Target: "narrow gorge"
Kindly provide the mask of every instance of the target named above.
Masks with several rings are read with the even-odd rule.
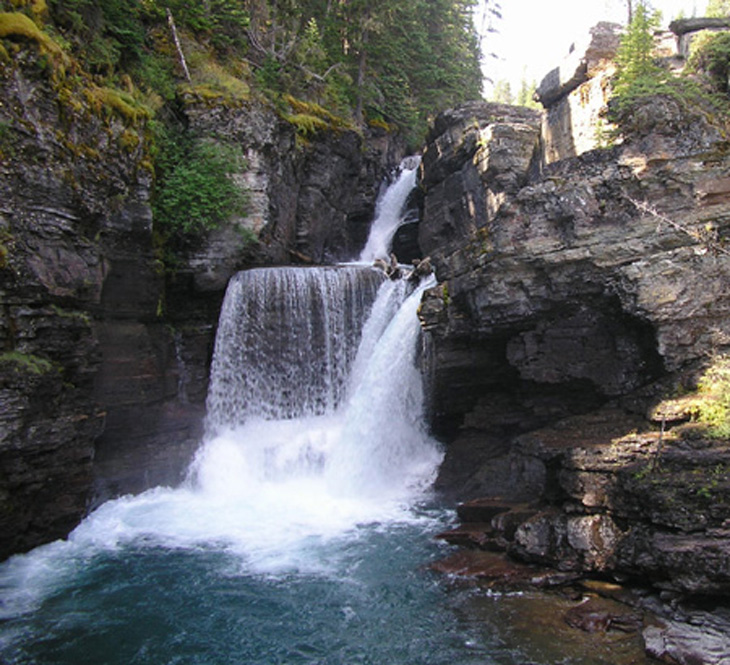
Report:
[[[727,437],[702,421],[703,409],[723,401],[708,388],[713,377],[725,378],[730,347],[730,155],[726,114],[689,107],[670,95],[653,95],[634,107],[630,127],[609,145],[597,127],[598,110],[607,108],[621,26],[602,24],[536,90],[544,110],[479,101],[459,104],[435,116],[419,156],[407,158],[407,140],[384,122],[307,131],[291,119],[303,104],[290,98],[285,111],[263,98],[212,100],[198,92],[179,93],[164,109],[188,135],[241,156],[229,179],[245,197],[245,206],[195,241],[176,248],[153,221],[156,180],[154,120],[80,72],[41,38],[0,22],[0,148],[0,559],[0,654],[10,663],[145,662],[303,662],[546,663],[563,656],[576,663],[653,662],[728,665],[730,649],[730,450]],[[532,649],[500,613],[533,593],[534,604],[589,640],[568,655]],[[725,23],[673,23],[678,50],[661,56],[678,67],[683,41],[700,29],[725,29]],[[411,274],[412,261],[428,257],[434,275]],[[590,652],[594,634],[605,653]],[[112,657],[107,642],[124,644]]]

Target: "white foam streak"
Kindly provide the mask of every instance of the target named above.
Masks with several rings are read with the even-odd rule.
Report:
[[[340,444],[333,452],[327,467],[328,482],[338,494],[395,497],[403,497],[429,484],[442,456],[437,444],[428,437],[423,424],[423,397],[421,375],[415,363],[420,330],[416,313],[423,290],[434,283],[428,280],[408,297],[382,334],[369,359],[367,372],[363,376],[347,407]]]

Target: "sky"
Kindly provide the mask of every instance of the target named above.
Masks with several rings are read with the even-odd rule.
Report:
[[[500,0],[502,19],[493,21],[493,26],[498,32],[487,34],[483,47],[485,53],[494,52],[498,58],[485,58],[484,68],[485,76],[493,80],[506,79],[510,82],[513,93],[517,92],[522,79],[539,82],[552,69],[560,63],[573,42],[599,21],[611,21],[625,23],[627,16],[625,0]],[[652,0],[649,6],[661,12],[664,26],[682,14],[686,17],[703,15],[708,0]],[[488,98],[492,90],[490,83],[485,81],[485,94]]]

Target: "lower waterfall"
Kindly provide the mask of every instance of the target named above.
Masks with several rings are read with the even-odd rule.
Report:
[[[613,652],[600,660],[591,647],[578,659],[545,646],[552,636],[526,650],[524,645],[547,616],[562,624],[560,611],[522,603],[521,597],[454,585],[426,570],[429,563],[451,551],[432,536],[447,528],[453,516],[428,491],[443,454],[424,426],[424,396],[419,366],[421,335],[417,312],[423,291],[435,282],[386,279],[383,273],[363,264],[330,267],[257,269],[241,272],[231,280],[221,314],[208,394],[206,434],[180,488],[161,487],[109,501],[94,511],[66,538],[0,563],[0,663],[11,665],[520,665],[525,664],[616,665]]]

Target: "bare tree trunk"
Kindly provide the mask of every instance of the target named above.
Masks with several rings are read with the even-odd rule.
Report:
[[[191,78],[180,42],[178,36],[173,16],[169,8],[168,7],[167,14],[168,22],[172,32],[173,38],[180,60],[186,78],[189,83],[192,83]]]

